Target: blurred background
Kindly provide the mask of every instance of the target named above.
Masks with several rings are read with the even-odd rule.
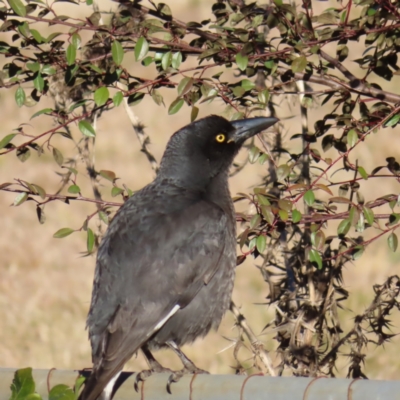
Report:
[[[86,249],[86,232],[75,233],[63,239],[54,239],[53,234],[62,227],[80,228],[84,219],[96,210],[93,204],[81,202],[64,203],[52,202],[45,207],[46,221],[42,226],[38,223],[34,203],[27,202],[18,207],[10,206],[17,194],[0,192],[0,205],[2,236],[0,243],[0,363],[2,367],[16,367],[79,369],[91,366],[90,347],[85,329],[85,321],[90,302],[95,256],[81,257]],[[143,154],[125,111],[122,105],[102,115],[98,122],[96,144],[96,169],[112,170],[131,190],[138,190],[153,179],[153,172]],[[344,327],[350,326],[355,313],[363,311],[373,298],[372,283],[383,283],[387,276],[398,273],[399,253],[390,253],[384,236],[367,248],[365,255],[344,270],[344,286],[351,294],[342,312]],[[274,310],[259,304],[265,302],[268,290],[252,260],[248,260],[238,267],[233,299],[240,308],[253,329],[269,349],[273,334],[262,334],[263,328],[273,316]],[[166,107],[157,106],[148,95],[133,109],[144,124],[152,142],[150,149],[159,161],[170,135],[178,129],[190,122],[190,111],[185,104],[177,114],[170,116],[166,110],[177,94],[173,89],[163,93]],[[232,318],[228,313],[218,331],[184,349],[187,355],[200,367],[214,373],[231,373],[235,364],[229,338],[237,337]],[[12,182],[16,177],[46,187],[49,194],[55,192],[60,183],[60,169],[49,152],[39,157],[35,154],[24,164],[12,153],[0,158],[0,182]],[[35,111],[52,106],[52,100],[44,97],[38,106],[17,108],[14,98],[14,90],[2,89],[0,93],[1,118],[0,139],[8,134],[21,123],[29,123],[25,131],[34,136],[55,126],[51,118],[29,119]],[[386,165],[385,158],[396,155],[400,148],[399,129],[386,129],[384,134],[370,136],[357,152],[360,164],[369,171],[379,165]],[[399,377],[400,360],[397,351],[400,341],[397,336],[384,348],[377,349],[370,344],[365,371],[368,378],[383,379],[394,379]],[[174,16],[184,21],[207,19],[211,17],[212,0],[168,0]],[[231,179],[231,195],[247,190],[259,182],[263,167],[254,163]],[[289,116],[299,114],[299,107],[294,98],[292,108],[278,109],[278,115],[283,118],[286,140],[300,131],[300,119],[296,117],[284,120]],[[380,180],[380,186],[375,188],[373,180],[363,187],[363,194],[368,202],[368,192],[386,194],[399,192],[399,183],[394,179]],[[91,7],[56,3],[55,8],[58,13],[82,18],[92,13]],[[199,117],[213,113],[225,115],[225,107],[220,101],[201,106]],[[65,158],[74,154],[73,143],[62,138],[54,138],[52,144],[61,149]],[[160,362],[172,368],[180,368],[179,362],[170,352],[162,351],[156,355]],[[84,196],[92,197],[89,179],[81,173],[77,181]],[[139,73],[144,72],[130,53],[124,57],[123,65]],[[396,76],[391,82],[376,79],[384,90],[392,91],[400,86]],[[126,368],[136,370],[147,367],[140,355],[130,361]],[[351,49],[349,60],[345,64],[356,75],[355,63],[350,62],[358,56],[356,42]],[[335,6],[336,2],[313,2],[316,12]],[[99,2],[100,10],[116,10],[117,4],[107,0],[103,0]],[[101,190],[104,199],[111,199],[109,186],[103,179]],[[319,106],[315,105],[311,112],[310,128],[319,115]],[[392,329],[395,334],[400,331],[400,318],[396,316]],[[343,363],[343,369],[336,372],[339,376],[346,376],[347,368]],[[81,135],[75,125],[72,132],[77,138]],[[239,162],[248,156],[243,152],[238,156]],[[238,210],[246,210],[246,204],[239,203]],[[149,77],[156,70],[148,68]],[[83,43],[90,38],[82,36]],[[8,62],[3,57],[1,64]]]

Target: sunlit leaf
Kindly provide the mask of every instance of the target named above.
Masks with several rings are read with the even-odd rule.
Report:
[[[64,161],[64,158],[62,154],[57,148],[53,147],[52,154],[53,152],[53,157],[56,162],[59,166],[63,166],[62,165]]]
[[[75,194],[79,194],[80,192],[80,187],[78,185],[74,184],[69,186],[67,191],[69,192],[67,193]]]
[[[307,65],[307,61],[306,57],[302,55],[302,56],[297,57],[292,63],[291,66],[291,68],[294,73],[299,72],[303,72],[305,69]]]
[[[176,113],[180,110],[184,103],[184,100],[178,97],[178,98],[173,101],[170,106],[168,110],[168,114],[171,115],[175,114]]]
[[[245,71],[247,67],[248,63],[248,56],[246,55],[242,55],[240,52],[236,54],[236,63],[241,71]]]
[[[24,89],[20,86],[19,86],[16,91],[15,96],[15,100],[18,106],[18,107],[22,107],[23,103],[24,104],[26,97]]]
[[[66,52],[66,56],[67,64],[70,66],[74,64],[76,59],[76,49],[75,45],[71,43],[67,48]]]
[[[135,48],[134,52],[136,61],[138,61],[142,59],[147,55],[149,48],[149,44],[145,37],[140,37],[137,42]]]
[[[21,192],[23,193],[19,193],[15,198],[13,204],[14,206],[18,206],[25,202],[26,201],[28,197],[28,193],[26,192]]]
[[[265,251],[266,247],[266,236],[262,235],[261,235],[257,237],[256,243],[256,247],[258,251],[258,252],[262,254]]]
[[[313,191],[308,189],[304,195],[304,199],[305,203],[309,206],[312,206],[314,204],[315,200],[315,195]]]
[[[62,228],[53,234],[53,237],[56,238],[63,238],[73,233],[74,231],[73,229],[69,228]]]
[[[109,91],[107,87],[103,86],[97,89],[94,94],[94,100],[97,106],[102,106],[107,103],[107,101],[109,97]]]
[[[12,141],[12,139],[17,135],[15,134],[7,134],[0,142],[0,149],[2,149]]]
[[[358,137],[357,132],[353,129],[351,129],[347,134],[347,143],[349,147],[353,147],[357,142],[359,138]]]
[[[397,250],[398,244],[398,240],[397,235],[393,232],[388,236],[388,240],[387,238],[389,248],[394,252]]]
[[[117,92],[113,97],[113,102],[116,107],[118,107],[121,103],[122,102],[124,97],[122,92]]]
[[[112,43],[111,49],[113,61],[119,66],[122,62],[124,57],[124,50],[121,44],[121,43],[116,40]]]
[[[344,219],[346,220],[341,221],[338,227],[337,232],[339,236],[343,235],[344,236],[349,232],[351,225],[350,221],[348,219]]]
[[[16,14],[22,17],[25,17],[27,13],[26,11],[26,7],[22,2],[21,0],[8,0],[8,2],[10,6]]]
[[[95,137],[96,135],[95,131],[93,127],[89,122],[85,120],[80,120],[78,126],[82,134],[88,137]]]
[[[11,384],[11,393],[10,400],[25,400],[28,396],[33,394],[35,391],[35,383],[32,376],[32,368],[26,368],[15,371],[13,380]]]
[[[312,263],[316,263],[318,269],[322,269],[323,265],[321,256],[317,250],[313,249],[312,248],[309,252],[309,261]]]
[[[87,231],[87,250],[90,254],[93,250],[93,249],[95,241],[95,236],[92,230],[93,229],[88,228]]]
[[[60,384],[53,386],[49,393],[48,398],[48,400],[75,400],[75,394],[73,390],[68,386],[64,384]]]

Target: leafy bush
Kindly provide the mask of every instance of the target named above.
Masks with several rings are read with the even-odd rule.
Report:
[[[98,118],[109,118],[115,108],[125,107],[143,151],[155,173],[158,165],[149,147],[149,137],[134,107],[146,96],[151,96],[156,106],[166,106],[170,115],[178,113],[184,104],[190,107],[190,120],[195,120],[201,107],[212,102],[226,105],[225,116],[230,119],[267,114],[284,118],[272,138],[261,136],[248,146],[248,163],[263,164],[264,175],[256,187],[235,197],[235,202],[248,202],[250,211],[236,215],[240,226],[238,264],[252,256],[269,291],[267,305],[275,305],[275,319],[264,324],[276,333],[273,360],[245,317],[232,302],[231,309],[237,320],[238,333],[234,348],[238,371],[259,370],[275,375],[286,373],[302,376],[334,376],[339,357],[350,358],[347,376],[364,378],[363,367],[368,343],[385,344],[392,336],[388,329],[393,309],[399,308],[399,277],[391,276],[383,283],[374,285],[375,298],[362,314],[355,316],[353,328],[344,333],[337,310],[349,296],[342,279],[342,268],[361,257],[372,242],[386,239],[390,251],[396,251],[398,244],[396,231],[400,224],[398,193],[368,192],[368,202],[362,193],[364,185],[372,180],[378,188],[383,179],[399,180],[400,167],[394,156],[387,158],[386,165],[377,165],[369,172],[356,157],[367,149],[369,135],[385,135],[385,129],[395,127],[400,121],[400,95],[383,89],[375,80],[392,81],[398,73],[397,56],[400,46],[400,4],[387,1],[358,0],[316,12],[308,0],[295,4],[276,0],[268,6],[237,0],[217,1],[213,6],[208,20],[183,22],[175,18],[168,4],[121,3],[111,16],[87,0],[87,6],[93,6],[94,12],[87,20],[57,14],[55,2],[10,0],[1,9],[3,39],[0,50],[7,59],[2,71],[2,87],[15,93],[17,107],[28,107],[52,99],[53,105],[36,111],[31,118],[51,119],[55,123],[51,129],[28,136],[24,120],[0,141],[0,155],[6,158],[14,154],[28,166],[31,153],[50,153],[63,170],[61,186],[48,188],[16,178],[15,182],[0,182],[1,191],[16,193],[14,207],[29,201],[35,202],[39,222],[45,223],[44,206],[50,202],[93,203],[93,210],[78,229],[63,226],[53,236],[61,239],[77,231],[87,231],[87,254],[94,253],[106,226],[121,203],[132,195],[132,190],[118,182],[116,171],[97,170],[94,160]],[[294,116],[302,115],[306,121],[293,137],[286,138],[287,109]],[[84,164],[94,194],[89,197],[81,195],[78,170],[80,162]],[[53,144],[56,136],[75,143],[76,155],[68,158]],[[116,202],[104,200],[99,185],[106,182]],[[355,43],[362,48],[360,59],[348,60]],[[252,358],[239,357],[239,348],[250,348]],[[175,100],[165,105],[165,92],[175,92]],[[128,66],[124,59],[132,52],[137,63]],[[239,173],[243,165],[236,165],[231,174]],[[307,117],[315,123],[308,128]],[[300,107],[292,106],[298,98]],[[138,62],[143,67],[136,73]]]

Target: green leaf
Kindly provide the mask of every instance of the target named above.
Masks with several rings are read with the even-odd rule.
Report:
[[[79,128],[83,135],[87,136],[88,137],[95,137],[96,135],[95,131],[93,127],[89,122],[85,120],[81,120],[78,125]]]
[[[341,221],[338,227],[337,232],[339,236],[345,236],[349,231],[351,226],[351,222],[347,219]]]
[[[302,55],[303,56],[298,57],[292,62],[291,67],[292,71],[295,73],[304,71],[307,65],[307,61],[306,57]]]
[[[36,77],[33,82],[34,86],[37,91],[42,92],[44,88],[44,80],[40,72],[38,72]]]
[[[0,149],[2,149],[8,144],[9,144],[16,135],[17,134],[7,134],[0,142]]]
[[[80,376],[76,379],[74,387],[75,399],[76,400],[78,399],[78,396],[80,389],[85,381],[86,379],[85,377],[81,376]]]
[[[75,394],[73,390],[68,386],[64,384],[58,384],[51,389],[49,393],[48,399],[51,400],[75,400]]]
[[[53,238],[63,238],[67,236],[68,236],[74,232],[76,232],[73,229],[69,228],[63,228],[57,231],[57,232],[53,234]]]
[[[199,112],[199,108],[195,106],[193,106],[191,112],[191,122],[195,121],[197,117]]]
[[[274,223],[275,217],[275,216],[272,210],[271,206],[262,206],[261,209],[263,215],[266,221],[271,225]]]
[[[174,69],[179,69],[180,66],[182,62],[182,54],[181,52],[177,52],[173,54],[171,64]]]
[[[79,34],[78,33],[74,33],[71,38],[71,43],[76,47],[74,48],[79,49],[81,42],[81,38]]]
[[[52,113],[53,111],[54,110],[50,108],[47,108],[43,109],[33,114],[30,119],[33,119],[43,114]]]
[[[22,17],[25,17],[27,13],[26,6],[23,4],[21,0],[8,0],[8,2],[10,6],[16,14]]]
[[[32,368],[26,368],[24,369],[20,369],[15,371],[13,380],[11,386],[11,395],[10,400],[25,400],[27,397],[35,392],[35,384],[32,375]]]
[[[93,229],[88,228],[87,231],[87,249],[90,254],[93,250],[94,245],[95,241],[95,236],[92,230]]]
[[[266,236],[262,235],[261,235],[257,237],[256,243],[256,247],[258,251],[258,252],[262,254],[265,251],[266,247]]]
[[[145,37],[140,37],[137,42],[134,51],[136,61],[138,61],[142,59],[147,55],[149,48],[149,44],[146,39]]]
[[[35,63],[27,63],[26,66],[30,71],[34,72],[38,72],[40,69],[40,64],[37,62],[33,62]]]
[[[26,201],[28,197],[28,193],[26,192],[21,192],[23,193],[19,193],[15,198],[13,204],[14,206],[18,206],[25,202]]]
[[[178,98],[173,101],[170,106],[168,110],[168,114],[171,115],[175,114],[176,113],[180,110],[184,103],[184,100],[178,97]]]
[[[352,256],[353,260],[356,260],[360,258],[364,252],[365,249],[364,246],[358,245],[360,246],[355,246],[353,250]]]
[[[119,42],[115,40],[112,44],[111,49],[113,61],[119,66],[122,62],[124,57],[124,50],[120,42]]]
[[[172,61],[172,53],[169,51],[164,54],[161,60],[161,65],[164,71],[165,70],[170,66],[170,65]]]
[[[318,232],[313,232],[311,235],[311,239],[312,243],[314,246],[318,251],[322,251],[325,244],[326,238],[324,232],[320,230],[316,231]]]
[[[118,92],[114,95],[113,100],[113,102],[116,107],[118,107],[121,103],[122,102],[124,97],[122,92]]]
[[[279,166],[276,171],[277,175],[277,179],[280,180],[284,180],[290,173],[290,169],[288,165],[284,164],[280,166]]]
[[[302,216],[301,212],[297,211],[299,210],[296,210],[296,209],[292,211],[292,219],[293,223],[297,223],[301,221]]]
[[[397,250],[398,244],[398,240],[397,235],[393,232],[392,232],[387,239],[389,248],[394,252]]]
[[[287,221],[289,217],[289,215],[288,211],[281,209],[279,209],[278,213],[282,221]]]
[[[154,58],[150,56],[146,57],[142,60],[142,65],[146,67],[150,65],[150,64],[154,62]]]
[[[154,89],[156,90],[152,90],[151,95],[152,98],[156,104],[160,106],[160,105],[164,105],[163,98],[161,94],[158,90]]]
[[[347,143],[349,147],[353,147],[357,142],[358,141],[358,137],[357,132],[353,129],[351,129],[347,134]]]
[[[75,194],[79,194],[80,192],[80,187],[78,185],[74,184],[72,185],[70,185],[68,189],[68,193]]]
[[[315,195],[313,191],[308,189],[304,195],[304,199],[305,203],[309,206],[312,206],[314,204],[315,200]]]
[[[18,107],[22,107],[23,103],[24,104],[26,97],[26,95],[24,90],[20,85],[16,91],[15,96],[15,100],[18,106]]]
[[[255,214],[251,219],[249,225],[251,229],[255,228],[256,226],[257,228],[261,220],[261,216],[259,214]]]
[[[43,199],[47,198],[46,197],[46,193],[44,189],[40,186],[35,184],[31,184],[31,185],[36,193]]]
[[[239,86],[237,86],[233,88],[232,91],[235,97],[238,98],[243,97],[246,91],[243,87]]]
[[[107,214],[103,211],[100,211],[99,213],[99,217],[104,223],[108,225],[109,223],[109,218]]]
[[[367,173],[364,168],[360,166],[360,167],[357,168],[358,171],[361,176],[364,180],[368,180],[369,177]]]
[[[372,226],[374,222],[374,215],[373,210],[365,206],[363,208],[363,213],[366,220],[369,225]]]
[[[270,94],[268,90],[269,89],[266,89],[258,93],[258,101],[263,104],[267,104],[269,100]]]
[[[123,189],[117,187],[113,187],[111,191],[112,198],[113,197],[115,197],[123,192]]]
[[[259,148],[255,146],[253,146],[248,153],[248,158],[250,163],[253,164],[257,161],[261,153]]]
[[[102,106],[107,103],[109,96],[109,91],[107,87],[103,86],[97,89],[94,94],[94,100],[97,106]]]
[[[241,82],[241,86],[247,91],[253,90],[252,89],[256,86],[254,82],[253,82],[248,79],[243,79]]]
[[[66,54],[66,58],[68,66],[70,66],[74,64],[76,59],[76,47],[72,43],[67,47]]]
[[[309,253],[309,261],[312,263],[316,263],[318,268],[318,269],[322,269],[323,265],[321,256],[317,250],[313,249],[311,249]]]
[[[396,125],[399,122],[400,118],[400,114],[397,114],[393,116],[383,125],[386,127],[392,127]]]
[[[247,67],[248,63],[248,56],[246,55],[242,55],[241,53],[237,53],[235,59],[236,59],[236,63],[241,71],[245,71]]]
[[[62,154],[57,148],[53,147],[52,154],[53,152],[53,157],[56,162],[59,166],[62,166],[64,159],[63,155]]]
[[[193,85],[193,78],[188,77],[184,77],[179,83],[177,89],[179,97],[189,92]]]

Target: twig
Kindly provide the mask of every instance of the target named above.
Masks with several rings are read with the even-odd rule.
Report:
[[[262,343],[256,336],[251,328],[248,324],[246,319],[236,306],[232,300],[230,306],[230,310],[236,318],[237,324],[241,327],[248,338],[251,344],[252,349],[253,353],[258,355],[261,360],[267,368],[271,376],[277,376],[277,375],[273,367],[272,362],[269,356]]]

